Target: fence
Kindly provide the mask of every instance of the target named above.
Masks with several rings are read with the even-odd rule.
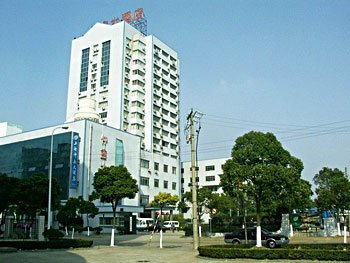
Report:
[[[39,230],[38,227],[38,223],[39,219],[24,219],[20,220],[10,217],[9,217],[5,219],[5,230],[3,234],[3,238],[6,239],[38,239],[38,234]]]

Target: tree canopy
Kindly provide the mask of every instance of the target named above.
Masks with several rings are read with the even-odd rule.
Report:
[[[239,207],[237,200],[224,193],[219,194],[217,193],[212,193],[211,198],[207,205],[207,207],[210,211],[211,214],[216,216],[220,215],[221,216],[227,216],[232,215],[232,212],[237,210]]]
[[[298,186],[306,187],[310,187],[310,191],[303,191],[308,194],[312,193],[311,186],[301,181],[301,173],[303,169],[303,163],[297,158],[292,156],[288,151],[283,148],[281,144],[272,133],[266,133],[251,131],[242,136],[237,138],[235,144],[232,149],[231,157],[223,166],[224,173],[221,178],[221,185],[226,193],[235,198],[243,193],[254,201],[257,218],[257,225],[260,226],[260,218],[261,212],[267,210],[271,211],[275,210],[288,199],[298,191]],[[287,208],[289,210],[293,209],[295,204],[291,202]],[[305,200],[309,200],[311,196],[304,196]]]
[[[350,207],[350,184],[349,180],[342,171],[337,168],[333,169],[325,167],[314,176],[313,180],[316,186],[316,191],[317,197],[315,200],[316,206],[321,210],[330,210],[338,212],[342,212]]]
[[[115,223],[116,209],[119,202],[124,198],[134,198],[138,190],[137,180],[133,179],[131,175],[125,166],[121,165],[120,166],[102,167],[95,173],[93,185],[94,187],[94,191],[92,195],[92,199],[100,199],[101,202],[107,203],[111,203],[113,214],[113,229],[115,229]]]
[[[78,213],[80,203],[78,198],[69,198],[66,203],[66,204],[61,206],[59,210],[57,215],[57,219],[59,223],[66,227],[71,226],[82,226],[83,221],[82,220]]]
[[[0,173],[0,214],[3,214],[2,219],[2,221],[4,221],[5,215],[6,213],[9,209],[11,205],[13,205],[17,204],[17,199],[16,188],[17,190],[20,182],[19,178],[9,177],[5,174]],[[0,225],[4,223],[0,222]]]
[[[167,206],[174,205],[179,201],[179,197],[176,195],[172,195],[169,193],[161,192],[154,196],[154,200],[149,204],[153,207],[159,207],[162,213],[163,208]]]
[[[17,212],[20,214],[24,214],[30,217],[35,217],[37,212],[41,213],[42,212],[47,210],[48,206],[48,190],[49,180],[47,175],[43,173],[38,173],[26,178],[21,180],[19,185],[18,208]],[[54,210],[58,209],[60,205],[60,188],[58,182],[53,177],[52,184],[51,201],[53,211]]]
[[[88,219],[89,217],[93,218],[94,216],[98,214],[98,208],[92,203],[94,202],[84,200],[80,195],[78,198],[69,198],[65,205],[62,205],[58,212],[57,217],[58,221],[63,225],[67,227],[70,226],[82,226],[83,221],[82,219],[82,215],[86,214],[88,226],[89,226],[89,222]]]

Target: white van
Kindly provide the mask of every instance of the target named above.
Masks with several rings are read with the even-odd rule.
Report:
[[[137,231],[148,231],[150,226],[151,227],[154,223],[154,219],[150,218],[137,218],[136,221],[136,227]]]
[[[163,227],[167,230],[174,230],[172,229],[177,230],[175,229],[179,228],[179,222],[177,221],[164,221]]]

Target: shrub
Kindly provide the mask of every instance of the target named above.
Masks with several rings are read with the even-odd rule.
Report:
[[[65,236],[64,235],[60,230],[56,229],[45,229],[44,233],[43,231],[43,236],[48,239],[51,240],[56,240],[61,238]]]
[[[96,233],[97,235],[98,233],[98,235],[102,232],[103,228],[98,226],[99,227],[95,227],[94,230]]]
[[[0,247],[12,247],[23,250],[45,249],[65,249],[70,248],[91,247],[94,241],[90,240],[70,239],[69,239],[57,239],[59,240],[43,241],[0,241]]]
[[[74,225],[76,226],[73,226],[75,231],[79,233],[82,233],[84,229],[83,227],[79,225]]]
[[[215,258],[240,258],[263,259],[277,260],[278,259],[301,260],[321,260],[344,261],[348,261],[350,257],[350,245],[344,244],[317,244],[305,245],[287,245],[282,248],[277,249],[257,248],[248,245],[242,246],[221,245],[213,246],[203,246],[198,248],[200,256]]]

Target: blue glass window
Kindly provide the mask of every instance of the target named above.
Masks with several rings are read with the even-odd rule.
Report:
[[[89,48],[82,50],[81,66],[80,81],[80,92],[88,90],[87,89],[88,78],[89,60]]]
[[[110,84],[109,83],[109,75],[110,57],[110,41],[105,41],[107,42],[102,43],[102,52],[101,65],[102,63],[101,72],[100,85],[102,86]]]
[[[116,139],[116,143],[115,160],[115,164],[116,166],[123,165],[124,165],[124,152],[123,141],[118,139]]]
[[[2,145],[0,147],[0,173],[5,173],[7,176],[14,177],[21,179],[26,178],[38,173],[43,173],[48,174],[49,161],[50,157],[51,136],[44,137]],[[69,179],[70,169],[72,132],[54,135],[53,142],[53,168],[52,175],[58,182],[61,189],[61,200],[67,200],[69,192]]]

